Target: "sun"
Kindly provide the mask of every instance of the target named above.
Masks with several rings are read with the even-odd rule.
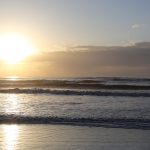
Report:
[[[28,42],[23,36],[16,34],[8,34],[10,35],[6,35],[0,38],[0,59],[1,59],[5,62],[7,63],[14,64],[19,62],[26,58],[27,56],[31,55],[34,51],[35,50],[31,44],[31,43]]]

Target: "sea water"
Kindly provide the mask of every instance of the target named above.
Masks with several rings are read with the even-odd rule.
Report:
[[[8,139],[12,140],[17,138],[11,136],[19,135],[14,132],[19,132],[21,136],[26,136],[28,141],[31,137],[31,148],[35,146],[40,140],[42,146],[46,145],[44,138],[38,137],[36,144],[32,141],[37,139],[31,135],[35,132],[40,132],[40,136],[48,136],[48,141],[51,141],[54,137],[54,133],[51,140],[48,133],[47,135],[47,130],[51,130],[51,128],[56,127],[55,132],[59,134],[58,130],[64,127],[67,128],[65,134],[70,134],[69,131],[71,127],[75,135],[82,137],[81,135],[78,135],[78,129],[86,132],[81,132],[84,137],[83,139],[87,142],[86,136],[91,129],[91,132],[104,132],[102,136],[95,134],[95,137],[90,136],[90,145],[94,145],[95,142],[103,138],[106,138],[106,143],[113,143],[111,146],[116,143],[111,139],[107,139],[107,136],[111,136],[112,139],[117,133],[122,137],[121,132],[127,136],[120,142],[129,139],[134,135],[130,135],[130,132],[137,131],[133,133],[136,136],[141,136],[141,138],[136,137],[133,141],[141,141],[134,144],[131,138],[132,146],[127,149],[138,149],[142,147],[138,144],[144,142],[147,144],[141,144],[144,150],[144,146],[146,150],[150,148],[148,142],[149,136],[145,137],[150,130],[150,79],[120,78],[87,78],[65,79],[42,79],[44,78],[36,79],[19,78],[17,79],[0,79],[0,128],[1,132],[0,141],[0,149],[9,149],[3,145],[9,145]],[[76,145],[74,149],[88,149],[81,139],[79,137],[79,141],[74,143],[74,140],[71,141]],[[105,128],[112,132],[106,135]],[[101,148],[111,149],[104,144]],[[32,132],[28,134],[24,134],[24,129],[28,133],[30,131]],[[8,131],[8,137],[6,141],[4,137],[7,136]],[[73,148],[71,144],[68,149]],[[119,148],[114,145],[114,149]],[[63,126],[68,124],[70,127]],[[130,140],[127,142],[130,146]],[[63,149],[61,146],[57,149]],[[64,150],[68,148],[65,145]],[[100,145],[95,144],[98,148]],[[63,144],[67,143],[65,140]],[[57,126],[61,124],[61,127]],[[104,128],[98,128],[100,127],[106,127]],[[48,145],[50,147],[52,143]],[[22,141],[23,142],[25,145],[25,141]],[[29,141],[28,145],[30,145]]]
[[[53,124],[51,123],[62,124],[83,125],[92,126],[114,127],[133,128],[150,129],[150,79],[121,78],[88,78],[66,79],[20,79],[15,80],[1,79],[0,86],[0,123],[33,123]]]

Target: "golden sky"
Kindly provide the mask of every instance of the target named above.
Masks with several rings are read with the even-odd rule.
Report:
[[[149,18],[150,10],[150,1],[146,0],[137,0],[136,2],[129,0],[122,1],[118,0],[114,1],[115,0],[84,0],[80,1],[70,0],[19,0],[0,0],[0,77],[12,76],[37,77],[57,77],[102,76],[150,76],[150,55],[149,51],[150,47],[150,22]]]

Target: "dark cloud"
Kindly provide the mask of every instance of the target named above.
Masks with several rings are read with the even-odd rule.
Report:
[[[142,43],[137,43],[132,46],[121,47],[117,46],[108,47],[96,46],[80,46],[70,47],[65,51],[49,52],[45,52],[31,57],[25,60],[21,63],[13,67],[9,66],[8,68],[2,63],[0,63],[0,76],[16,75],[21,76],[40,76],[59,77],[63,77],[96,76],[131,76],[146,77],[150,77],[150,42],[144,42]]]
[[[146,66],[150,66],[150,43],[148,42],[144,42],[142,43],[137,43],[133,46],[119,47],[111,47],[91,46],[82,46],[70,47],[67,51],[55,52],[51,52],[43,53],[40,55],[35,56],[31,58],[30,59],[30,60],[44,62],[42,61],[48,62],[59,63],[67,65],[80,65],[92,65],[92,67],[97,66],[130,66],[141,66],[139,67]]]
[[[42,53],[41,55],[35,56],[32,58],[30,58],[30,61],[37,62],[45,63],[47,67],[50,65],[50,67],[54,68],[59,72],[66,72],[66,77],[67,75],[72,76],[97,76],[104,75],[108,76],[115,75],[123,75],[127,76],[129,75],[146,76],[150,76],[150,43],[148,42],[144,42],[142,43],[136,43],[135,45],[131,46],[122,47],[118,46],[109,47],[95,46],[82,46],[70,47],[66,50],[68,51]]]

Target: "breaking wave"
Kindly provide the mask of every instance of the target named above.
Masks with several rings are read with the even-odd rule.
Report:
[[[31,87],[46,88],[60,88],[79,89],[95,89],[99,90],[102,89],[121,90],[150,90],[150,79],[139,79],[121,78],[87,78],[82,79],[65,79],[59,80],[61,79],[54,80],[42,79],[32,80],[26,79],[8,80],[0,79],[0,88],[27,88]]]
[[[133,91],[132,92],[130,91],[101,91],[95,90],[97,91],[93,90],[69,90],[65,89],[67,90],[51,89],[35,88],[31,89],[33,88],[26,89],[14,88],[12,89],[0,89],[0,93],[6,93],[23,94],[47,94],[64,95],[81,95],[98,96],[123,96],[140,97],[150,97],[150,92],[146,91],[142,92],[144,91],[135,91],[137,92]]]
[[[0,115],[0,124],[16,124],[14,123],[21,124],[53,124],[68,125],[85,126],[97,127],[116,128],[120,128],[137,129],[150,130],[150,119],[137,119],[119,118],[121,119],[113,118],[75,118],[53,117],[49,117],[31,116],[26,116],[8,115]]]

